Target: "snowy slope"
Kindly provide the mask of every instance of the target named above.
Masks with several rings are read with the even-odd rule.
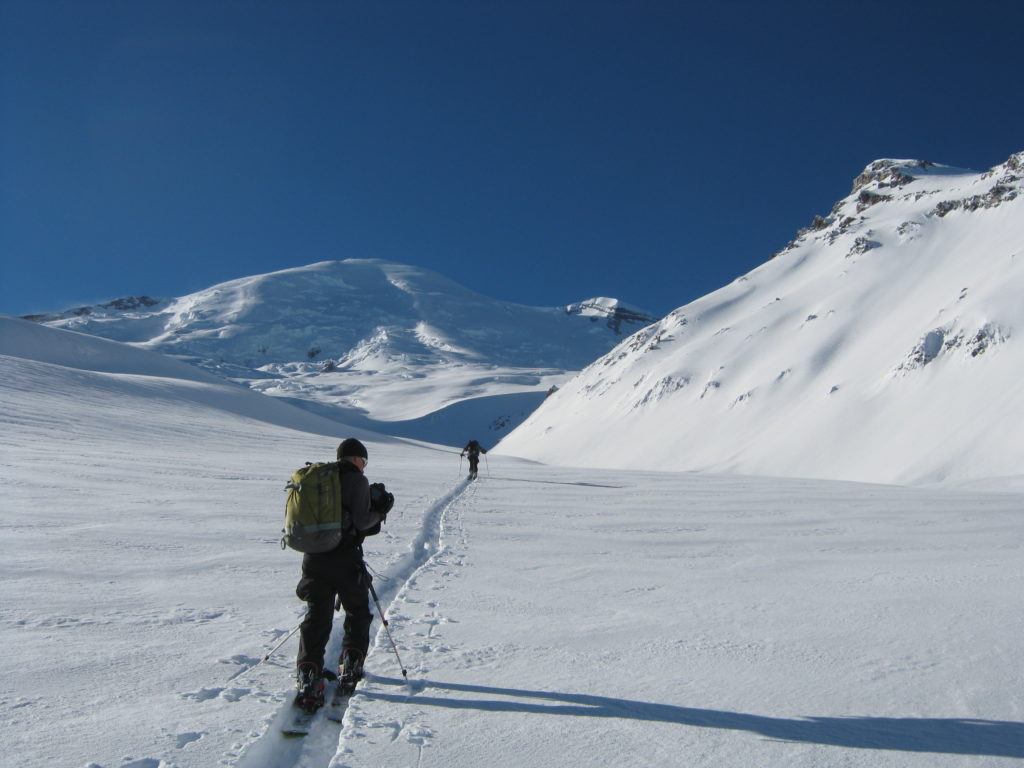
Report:
[[[871,164],[827,217],[819,217],[774,259],[719,290],[677,310],[658,323],[645,328],[584,370],[501,443],[501,452],[576,465],[721,471],[888,482],[930,482],[1021,474],[1024,463],[1024,390],[1018,384],[1024,365],[1024,152],[983,174],[909,160],[882,160]]]
[[[239,418],[252,419],[317,434],[332,435],[337,433],[340,423],[313,414],[280,401],[270,399],[188,364],[164,355],[81,333],[54,330],[22,320],[0,315],[0,352],[7,360],[6,376],[23,382],[23,376],[38,380],[39,392],[53,389],[46,381],[46,371],[61,371],[61,382],[56,387],[59,396],[75,395],[75,384],[62,388],[70,381],[83,383],[83,393],[90,388],[87,383],[95,381],[101,390],[106,382],[118,382],[107,387],[131,391],[133,398],[140,402],[139,413],[132,413],[132,417],[144,416],[149,407],[145,403],[166,400],[193,399],[214,410],[220,418],[229,412]],[[129,417],[126,405],[121,407],[119,421],[127,421]]]
[[[386,532],[366,547],[374,563],[383,568],[402,560],[422,524],[421,510],[449,487],[418,459],[433,451],[353,430],[159,355],[109,341],[0,317],[0,473],[5,491],[0,522],[0,636],[5,651],[0,657],[0,766],[132,766],[215,765],[285,699],[289,673],[270,665],[256,681],[232,677],[251,664],[297,623],[304,607],[293,595],[299,555],[278,548],[286,479],[302,462],[332,457],[339,438],[357,434],[370,445],[375,467],[399,498]]]
[[[411,682],[404,687],[386,638],[379,635],[367,662],[371,677],[352,702],[341,727],[321,721],[305,740],[283,740],[275,727],[289,705],[294,638],[260,668],[252,666],[298,623],[303,608],[293,595],[300,557],[277,546],[285,476],[302,461],[329,456],[349,429],[303,412],[131,347],[4,319],[0,325],[0,551],[0,765],[12,768],[71,768],[514,767],[645,765],[944,768],[1019,764],[1024,755],[1022,567],[1024,495],[689,474],[569,469],[490,455],[473,485],[451,450],[368,434],[371,480],[385,482],[398,498],[383,535],[368,540],[366,550]]]
[[[186,358],[219,375],[232,378],[268,394],[293,399],[367,428],[384,427],[388,432],[461,444],[472,433],[489,443],[539,405],[550,387],[559,384],[628,335],[657,318],[608,298],[593,299],[563,308],[538,308],[490,299],[430,270],[376,260],[348,259],[242,278],[176,299],[133,297],[31,319],[51,326],[88,333]]]

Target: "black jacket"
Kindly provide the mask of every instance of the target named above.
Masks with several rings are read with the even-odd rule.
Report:
[[[357,536],[379,525],[382,516],[370,509],[370,493],[369,482],[363,473],[353,464],[342,460],[341,465],[342,505],[348,512],[348,517]]]
[[[460,455],[464,455],[468,454],[471,458],[475,458],[481,453],[487,454],[487,451],[475,440],[468,443],[462,451]]]

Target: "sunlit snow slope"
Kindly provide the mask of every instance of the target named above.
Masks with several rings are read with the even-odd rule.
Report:
[[[533,410],[550,390],[615,345],[617,341],[657,318],[612,299],[598,298],[559,308],[532,307],[490,299],[430,270],[376,260],[352,260],[327,262],[238,279],[177,299],[132,298],[29,318],[55,327],[83,332],[186,358],[212,372],[244,382],[264,393],[287,398],[355,425],[442,442],[461,443],[474,435],[489,445]]]
[[[855,181],[853,191],[767,264],[638,332],[584,370],[501,443],[501,452],[578,465],[700,470],[890,482],[928,482],[1021,474],[1024,463],[1024,391],[1019,382],[1024,362],[1024,152],[983,174],[909,160],[876,160]]]

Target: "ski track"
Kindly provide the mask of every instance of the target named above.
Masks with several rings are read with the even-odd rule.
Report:
[[[348,752],[344,742],[357,731],[360,723],[353,720],[346,711],[340,724],[320,714],[307,737],[287,738],[280,731],[292,714],[291,693],[285,692],[284,701],[263,735],[253,742],[234,765],[239,768],[343,768],[334,758]],[[399,626],[408,619],[390,617],[391,608],[415,582],[417,574],[437,560],[447,550],[444,541],[446,511],[457,502],[471,485],[469,479],[463,479],[451,491],[432,503],[424,514],[418,535],[411,542],[407,552],[383,574],[374,577],[375,588],[397,644],[402,647]],[[389,664],[398,666],[385,629],[381,624],[368,656],[380,667]],[[336,619],[326,653],[327,659],[339,656],[343,632],[343,622]],[[396,739],[407,728],[404,724],[390,723]],[[220,761],[222,765],[232,765],[233,757],[229,755]],[[415,689],[416,683],[410,679],[409,684],[410,693]],[[376,676],[368,672],[367,682],[372,682]],[[413,727],[414,736],[421,730]],[[371,605],[371,610],[376,612],[376,606]]]

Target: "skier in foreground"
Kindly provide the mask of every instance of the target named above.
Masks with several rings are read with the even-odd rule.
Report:
[[[393,497],[378,483],[371,487],[363,474],[368,460],[367,449],[358,439],[348,438],[339,445],[337,453],[342,475],[341,503],[348,513],[352,524],[337,547],[327,552],[303,555],[301,578],[296,588],[297,597],[307,602],[307,613],[300,627],[300,642],[297,660],[297,695],[294,704],[310,713],[324,704],[324,653],[331,633],[336,599],[345,612],[343,649],[339,665],[339,690],[351,691],[363,676],[363,665],[369,643],[369,631],[373,616],[369,606],[370,577],[363,559],[362,543],[366,536],[377,534],[393,504]]]
[[[469,478],[474,480],[477,476],[478,470],[479,457],[481,453],[488,453],[476,440],[470,440],[460,454],[460,457],[468,455],[470,469]]]

